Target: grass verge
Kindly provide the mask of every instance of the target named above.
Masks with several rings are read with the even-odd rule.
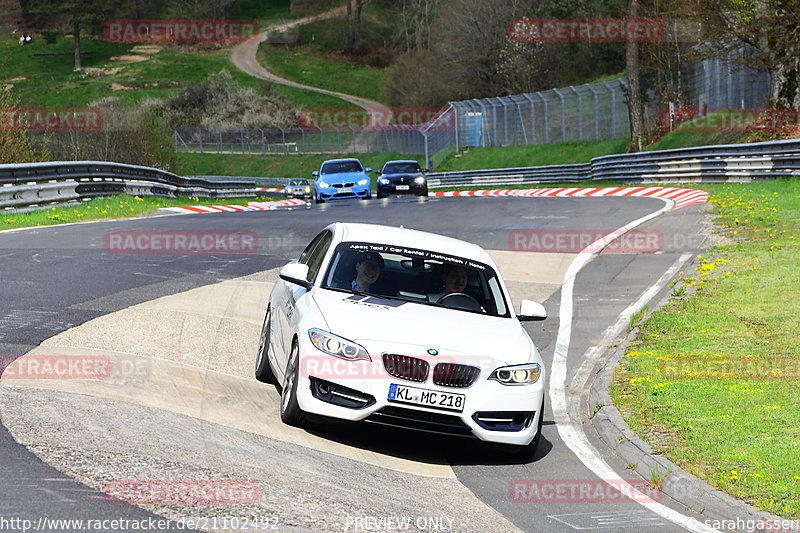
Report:
[[[138,216],[154,212],[160,208],[167,207],[193,205],[245,205],[251,201],[267,201],[273,199],[264,197],[250,198],[215,199],[192,197],[182,197],[172,198],[148,196],[143,197],[123,195],[116,195],[108,197],[94,198],[74,206],[55,207],[45,210],[35,211],[27,213],[0,213],[0,231],[7,229],[26,227],[54,225],[78,222],[89,220],[126,218]]]
[[[379,171],[387,161],[395,159],[415,159],[424,165],[424,157],[412,156],[395,153],[375,153],[348,155],[331,154],[323,155],[258,156],[254,155],[192,154],[181,153],[177,155],[177,173],[186,176],[209,176],[213,175],[224,176],[269,177],[302,178],[311,179],[311,173],[319,169],[323,160],[344,157],[354,157],[360,160],[364,166]]]
[[[562,143],[545,145],[502,147],[467,148],[460,153],[448,156],[435,170],[440,171],[453,171],[495,168],[506,168],[578,163],[585,163],[596,157],[624,152],[629,139],[619,139],[590,143]]]
[[[695,272],[682,272],[671,301],[640,325],[640,331],[617,370],[610,395],[630,425],[658,452],[708,483],[759,508],[792,519],[800,518],[800,392],[797,386],[800,368],[796,333],[800,328],[800,253],[800,182],[795,179],[752,184],[704,185],[716,215],[717,231],[733,243],[716,246],[700,259]]]

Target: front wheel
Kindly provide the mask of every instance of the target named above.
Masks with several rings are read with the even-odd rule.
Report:
[[[302,427],[304,420],[304,414],[297,401],[297,391],[299,371],[299,350],[296,341],[293,345],[287,366],[281,396],[281,400],[280,413],[281,419],[285,424],[297,427]]]
[[[269,350],[269,346],[271,339],[271,309],[268,307],[261,333],[255,369],[255,376],[258,381],[265,383],[276,383],[275,375],[271,367],[268,354]]]
[[[314,198],[314,202],[317,204],[321,204],[324,203],[324,200],[320,197],[315,196]]]

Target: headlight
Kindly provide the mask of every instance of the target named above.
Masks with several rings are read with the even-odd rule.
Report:
[[[309,193],[311,190],[309,186],[306,186],[304,190],[305,190],[306,193]]]
[[[317,184],[318,184],[320,188],[329,188],[330,186],[329,184],[323,181],[318,181]]]
[[[379,181],[380,184],[387,185],[390,183],[390,180],[386,178],[380,178]]]
[[[425,177],[421,176],[418,176],[414,181],[415,183],[420,184],[425,183]]]
[[[315,347],[324,352],[334,356],[349,360],[357,360],[361,359],[371,361],[370,357],[366,350],[361,346],[353,342],[325,331],[314,328],[309,330],[310,338]]]
[[[541,375],[541,366],[537,363],[529,363],[527,364],[502,367],[497,369],[490,375],[488,379],[493,379],[505,385],[523,385],[536,383]]]
[[[362,179],[357,182],[357,184],[361,186],[365,185],[369,183],[369,179]]]

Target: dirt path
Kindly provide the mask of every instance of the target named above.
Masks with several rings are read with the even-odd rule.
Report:
[[[377,109],[388,113],[388,108],[382,104],[368,99],[303,84],[283,78],[269,71],[258,62],[256,54],[260,43],[266,40],[268,31],[283,30],[308,23],[336,16],[344,12],[345,7],[341,6],[325,12],[286,23],[274,25],[267,28],[261,33],[235,47],[232,52],[231,59],[235,66],[249,75],[275,83],[303,89],[310,90],[340,98],[365,109]]]

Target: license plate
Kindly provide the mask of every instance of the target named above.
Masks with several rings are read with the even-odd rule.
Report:
[[[342,193],[352,193],[352,188],[342,188],[337,192]]]
[[[388,400],[395,402],[417,405],[438,409],[462,412],[464,407],[465,395],[461,394],[436,391],[395,384],[391,384],[389,389]]]
[[[407,185],[397,185],[396,188],[396,190],[409,190],[411,186]]]

